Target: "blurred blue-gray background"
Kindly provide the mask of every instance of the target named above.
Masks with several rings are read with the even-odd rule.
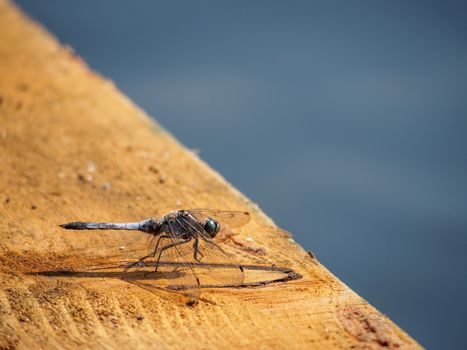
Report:
[[[96,70],[115,81],[118,86],[188,147],[201,149],[201,157],[254,201],[282,227],[292,232],[297,241],[316,255],[334,273],[427,347],[457,349],[466,348],[467,283],[467,5],[465,1],[180,1],[54,1],[20,0],[19,5],[48,28],[64,43],[68,43]]]

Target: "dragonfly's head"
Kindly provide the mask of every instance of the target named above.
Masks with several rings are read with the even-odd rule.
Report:
[[[219,222],[211,218],[209,218],[203,223],[203,227],[206,232],[207,233],[208,233],[211,238],[214,238],[217,234],[219,232],[220,226]]]

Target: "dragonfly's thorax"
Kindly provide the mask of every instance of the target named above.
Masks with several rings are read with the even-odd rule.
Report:
[[[187,211],[178,211],[180,212],[171,213],[165,216],[161,222],[160,232],[168,233],[178,238],[183,239],[187,239],[195,237],[197,234],[196,228],[199,227],[199,224],[194,217],[190,215]]]

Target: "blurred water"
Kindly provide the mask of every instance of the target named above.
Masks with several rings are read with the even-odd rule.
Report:
[[[70,44],[95,69],[114,80],[119,87],[186,145],[202,149],[201,156],[237,187],[260,205],[279,225],[292,232],[299,243],[316,253],[319,259],[351,287],[388,315],[424,345],[433,348],[463,348],[467,342],[464,317],[467,312],[466,250],[467,246],[467,139],[467,38],[466,3],[461,1],[390,1],[231,1],[43,1],[21,0],[19,4],[58,36],[62,42]]]

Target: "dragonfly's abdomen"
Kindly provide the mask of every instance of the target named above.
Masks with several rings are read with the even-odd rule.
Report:
[[[114,223],[92,222],[72,222],[65,224],[59,225],[65,229],[80,230],[137,230],[150,233],[159,233],[161,226],[159,221],[152,219],[149,219],[138,222],[124,223]]]

